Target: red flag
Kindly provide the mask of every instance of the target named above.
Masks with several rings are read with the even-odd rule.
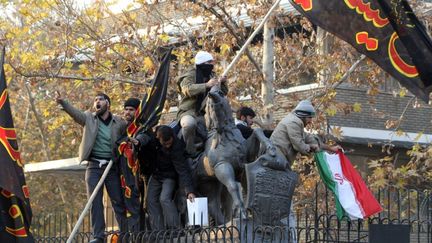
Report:
[[[0,242],[35,242],[29,230],[31,222],[32,214],[29,199],[29,191],[25,181],[23,166],[18,149],[17,139],[12,117],[8,95],[7,87],[3,65],[5,50],[3,47],[2,55],[0,59],[0,164],[1,168],[0,173]]]

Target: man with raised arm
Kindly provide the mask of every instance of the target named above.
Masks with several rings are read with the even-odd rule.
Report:
[[[88,161],[85,177],[88,198],[92,194],[104,171],[110,160],[114,158],[114,153],[115,143],[126,129],[126,122],[119,117],[112,114],[110,111],[111,102],[109,97],[103,93],[97,93],[94,99],[93,104],[94,112],[88,111],[83,112],[77,109],[64,99],[58,91],[56,97],[56,102],[62,106],[65,112],[69,114],[75,121],[83,127],[83,134],[81,143],[79,149],[79,162]],[[120,226],[122,232],[126,221],[124,201],[122,197],[120,178],[117,166],[112,166],[104,182],[105,187],[111,200],[116,219]],[[103,191],[99,189],[91,207],[91,221],[94,239],[90,243],[103,243],[105,238],[104,232],[105,226],[103,200]]]

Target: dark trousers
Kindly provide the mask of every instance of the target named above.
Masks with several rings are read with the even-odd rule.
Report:
[[[116,168],[112,167],[109,172],[105,179],[104,184],[110,198],[111,202],[115,215],[117,221],[120,227],[120,231],[124,232],[124,227],[126,223],[125,211],[125,207],[123,199],[119,174]],[[101,187],[93,201],[91,208],[91,221],[93,232],[94,238],[100,238],[102,239],[106,236],[104,235],[105,227],[104,208],[103,203],[103,191]],[[87,193],[88,197],[90,197],[101,177],[106,167],[106,166],[101,167],[103,168],[87,167],[85,176],[87,188]]]
[[[162,179],[156,179],[152,176],[149,181],[148,187],[147,202],[147,207],[150,219],[150,223],[153,230],[161,230],[165,229],[164,224],[169,228],[178,228],[180,224],[179,219],[178,211],[173,199],[174,192],[176,188],[176,180],[168,178]]]

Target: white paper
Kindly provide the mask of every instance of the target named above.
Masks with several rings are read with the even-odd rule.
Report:
[[[188,200],[187,201],[187,205],[188,217],[189,225],[193,225],[208,226],[208,208],[207,197],[200,197],[195,199],[193,203]]]

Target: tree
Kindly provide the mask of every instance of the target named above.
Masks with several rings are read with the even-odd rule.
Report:
[[[196,50],[202,49],[213,51],[218,61],[225,64],[232,60],[235,54],[268,10],[270,4],[266,1],[237,0],[217,1],[164,1],[152,5],[144,1],[136,1],[137,9],[125,9],[121,14],[114,14],[105,1],[97,1],[86,6],[79,6],[74,0],[16,0],[0,2],[6,13],[1,15],[0,44],[7,46],[6,75],[9,85],[13,113],[18,134],[23,161],[30,162],[76,157],[81,130],[64,112],[59,109],[53,99],[55,90],[62,91],[68,99],[80,109],[91,108],[91,98],[98,90],[107,92],[111,96],[114,113],[118,113],[124,100],[131,96],[142,97],[149,81],[159,63],[158,58],[159,46],[176,45],[174,53],[176,57],[173,67],[167,106],[177,106],[176,74],[182,73],[191,63]],[[381,70],[370,62],[362,62],[350,69],[360,56],[353,48],[338,40],[333,43],[333,51],[328,53],[318,52],[317,34],[311,23],[296,14],[278,8],[272,21],[267,24],[263,36],[259,36],[229,74],[231,83],[229,96],[235,105],[236,97],[250,95],[257,110],[264,110],[264,114],[290,110],[303,96],[294,94],[287,103],[271,103],[271,94],[274,90],[318,82],[318,73],[327,70],[320,93],[306,93],[306,97],[315,95],[315,102],[323,112],[319,114],[314,129],[327,133],[326,118],[340,112],[362,112],[358,104],[335,103],[336,87],[342,81],[356,86],[363,85],[369,87],[371,97],[376,94],[383,75]],[[423,155],[429,150],[413,150],[413,164],[424,160]],[[305,185],[311,185],[316,178],[304,176]],[[300,169],[309,168],[310,159],[299,164]],[[315,174],[314,170],[306,170],[302,172]],[[221,74],[223,67],[219,66],[217,72]],[[66,194],[72,190],[65,185]],[[238,19],[246,14],[248,18]],[[338,135],[337,128],[333,133]]]

